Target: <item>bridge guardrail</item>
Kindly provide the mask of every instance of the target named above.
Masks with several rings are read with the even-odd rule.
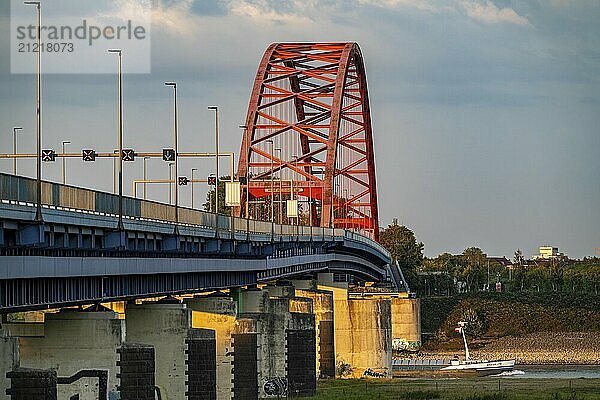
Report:
[[[384,254],[389,255],[383,246],[366,236],[339,228],[312,227],[299,225],[282,225],[264,221],[231,217],[179,206],[179,224],[228,231],[268,234],[288,236],[297,236],[331,238],[346,238],[362,242],[377,249]],[[79,212],[112,217],[118,217],[119,195],[50,182],[42,181],[42,207],[47,208]],[[140,199],[123,196],[123,219],[148,221],[171,224],[175,224],[175,207],[171,205],[149,200]],[[0,173],[0,200],[32,206],[36,204],[36,180],[31,178]]]

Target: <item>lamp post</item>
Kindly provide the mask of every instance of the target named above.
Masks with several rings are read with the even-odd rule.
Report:
[[[117,190],[116,176],[117,166],[117,156],[118,150],[114,150],[113,153],[115,155],[113,158],[113,172],[112,170],[113,176],[113,194],[116,194]]]
[[[17,133],[18,131],[24,129],[21,127],[13,127],[13,155],[17,155]],[[13,174],[17,176],[17,159],[15,156],[13,159]]]
[[[147,160],[151,157],[146,157],[143,157],[143,181],[144,179],[143,188],[143,199],[146,200],[147,198],[147,190],[146,186],[147,186],[146,182],[147,178]]]
[[[165,82],[165,85],[173,88],[173,92],[174,122],[174,154],[174,166],[175,188],[175,229],[175,234],[177,234],[179,221],[178,216],[178,176],[178,125],[177,102],[177,84],[174,82]]]
[[[172,204],[172,185],[173,181],[172,174],[172,168],[174,164],[175,163],[168,163],[169,183],[168,202],[169,205]]]
[[[36,102],[37,109],[36,113],[37,117],[36,134],[36,190],[37,194],[36,199],[36,209],[35,222],[42,223],[43,219],[41,208],[42,195],[41,190],[41,134],[42,136],[41,127],[42,110],[41,103],[41,51],[37,51],[37,59]],[[24,4],[36,6],[36,14],[37,20],[36,25],[38,50],[41,50],[41,6],[40,1],[25,1]]]
[[[191,171],[191,207],[193,210],[194,206],[194,172],[199,170],[196,168],[192,168]]]
[[[122,82],[122,49],[108,49],[109,53],[118,55],[118,160],[118,176],[119,204],[118,223],[117,230],[123,230],[122,211],[123,213],[123,162],[122,157],[123,151],[123,125]]]
[[[66,157],[64,156],[65,152],[65,146],[72,143],[69,141],[62,141],[62,151],[63,155],[62,160],[62,182],[64,186],[66,183]]]
[[[216,178],[215,187],[215,214],[218,214],[218,198],[219,170],[219,133],[218,106],[209,106],[207,110],[211,110],[215,111],[215,174]]]
[[[246,219],[249,219],[249,191],[250,181],[249,168],[250,160],[247,160],[246,167],[246,194],[245,211]],[[244,135],[243,135],[245,138],[247,127],[246,125],[239,125],[239,129],[240,128],[244,130]],[[241,153],[240,156],[241,158]]]

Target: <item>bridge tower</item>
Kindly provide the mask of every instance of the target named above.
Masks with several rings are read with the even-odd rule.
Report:
[[[272,215],[275,222],[361,230],[377,240],[379,230],[373,140],[365,67],[358,43],[274,43],[267,48],[259,65],[249,102],[237,173],[243,183],[242,206],[236,210],[237,215],[269,221]],[[298,217],[289,221],[287,206],[296,207],[296,203],[286,200],[297,200]]]

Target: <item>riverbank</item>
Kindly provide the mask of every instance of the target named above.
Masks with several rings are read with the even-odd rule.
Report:
[[[497,359],[515,359],[518,364],[532,364],[536,365],[553,364],[594,365],[600,364],[600,332],[539,332],[518,337],[507,336],[492,340],[480,340],[475,342],[470,346],[472,358],[492,360]],[[451,358],[457,355],[464,356],[464,351],[461,342],[455,341],[451,344],[447,343],[443,348],[422,350],[416,357],[426,359]]]
[[[406,399],[475,400],[543,400],[549,399],[558,400],[576,399],[600,400],[600,379],[515,379],[491,377],[484,378],[422,380],[398,379],[363,379],[359,380],[341,379],[319,381],[317,390],[318,394],[312,399],[325,400],[362,400],[373,399],[388,400]]]

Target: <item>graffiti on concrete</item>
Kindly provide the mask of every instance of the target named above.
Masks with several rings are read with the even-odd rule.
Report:
[[[288,382],[286,377],[272,377],[266,379],[264,384],[263,389],[266,395],[271,396],[280,396],[287,395],[288,387]]]
[[[415,351],[419,349],[421,345],[422,344],[418,341],[413,341],[411,342],[404,339],[396,338],[392,340],[392,350],[397,351]]]
[[[384,378],[387,376],[383,373],[379,373],[369,368],[364,371],[363,376],[370,377],[380,378]]]

